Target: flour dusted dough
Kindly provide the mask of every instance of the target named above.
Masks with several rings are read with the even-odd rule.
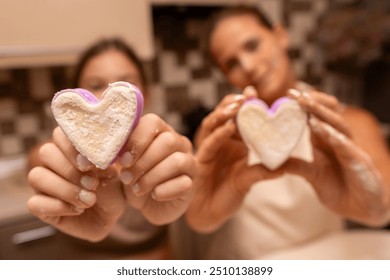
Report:
[[[293,100],[283,101],[275,108],[269,108],[262,102],[250,101],[244,104],[240,109],[237,116],[237,120],[238,128],[243,139],[248,148],[248,165],[262,164],[271,170],[279,168],[288,158],[292,157],[302,159],[309,162],[313,160],[312,146],[310,140],[310,131],[307,124],[307,114],[302,110],[297,102]]]
[[[103,94],[101,102],[91,94],[84,90],[75,89],[63,90],[56,94],[52,101],[51,109],[54,116],[59,125],[78,151],[99,168],[104,169],[114,161],[130,134],[133,128],[137,123],[141,114],[143,103],[142,95],[137,88],[128,83],[122,82],[117,82],[110,85]]]

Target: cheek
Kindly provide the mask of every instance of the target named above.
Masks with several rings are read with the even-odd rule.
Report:
[[[104,90],[97,90],[93,91],[93,93],[98,99],[102,99],[101,98],[103,94]]]
[[[247,86],[248,82],[247,81],[246,76],[244,72],[238,69],[236,70],[229,72],[231,73],[226,74],[226,76],[230,84],[238,88],[242,89]]]

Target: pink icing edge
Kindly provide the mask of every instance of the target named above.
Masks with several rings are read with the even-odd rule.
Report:
[[[244,102],[243,106],[250,105],[257,105],[262,107],[267,110],[268,113],[272,115],[273,114],[275,114],[278,108],[283,104],[288,102],[292,102],[290,101],[293,100],[288,97],[282,97],[275,100],[271,106],[269,106],[262,100],[254,97],[249,99]]]
[[[98,98],[93,94],[89,91],[85,89],[81,88],[76,88],[72,89],[65,89],[57,92],[54,96],[52,100],[52,105],[53,103],[57,97],[66,92],[71,92],[79,95],[80,96],[89,103],[94,104],[98,103],[100,102]]]
[[[143,95],[139,88],[134,85],[127,82],[117,82],[110,84],[110,87],[113,86],[121,85],[127,87],[129,87],[133,89],[136,95],[137,104],[135,117],[133,120],[133,124],[131,125],[126,138],[125,139],[122,145],[117,154],[113,159],[110,164],[114,163],[126,150],[126,148],[127,140],[138,124],[142,115],[144,104],[144,100]]]

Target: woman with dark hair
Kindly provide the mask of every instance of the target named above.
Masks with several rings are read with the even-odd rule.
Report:
[[[119,38],[107,38],[99,40],[90,46],[83,52],[81,53],[72,73],[70,80],[71,87],[76,88],[85,88],[99,97],[110,83],[117,81],[124,81],[132,83],[140,89],[143,94],[146,105],[148,101],[147,81],[145,72],[142,63],[134,51],[126,42]],[[29,165],[30,169],[39,164],[39,159],[38,152],[42,143],[31,150],[29,156]]]
[[[288,55],[289,39],[283,27],[271,24],[258,9],[250,7],[230,7],[217,14],[213,19],[209,33],[208,49],[212,57],[230,83],[243,91],[242,95],[228,94],[203,121],[195,141],[198,170],[195,180],[196,193],[186,214],[186,221],[192,230],[185,230],[184,224],[173,227],[173,233],[180,237],[181,243],[173,243],[177,255],[184,258],[219,259],[242,259],[265,258],[271,254],[287,248],[300,248],[322,238],[343,233],[343,220],[348,219],[372,226],[382,226],[390,221],[390,155],[376,119],[366,111],[341,104],[335,97],[321,92],[295,78]],[[280,167],[273,171],[260,164],[248,165],[248,149],[240,137],[235,119],[240,106],[249,98],[258,97],[270,106],[275,100],[285,96],[295,100],[309,116],[307,128],[310,138],[299,147],[312,147],[313,161],[308,161],[293,157]],[[345,258],[351,251],[345,252],[336,246],[327,248],[324,242],[324,251],[315,252],[311,256],[319,258]],[[298,254],[296,258],[311,258],[310,255]]]
[[[90,66],[90,62],[93,58],[98,56],[107,52],[114,52],[118,54],[122,54],[138,70],[133,73],[119,73],[118,76],[110,82],[119,80],[126,81],[143,88],[143,93],[146,89],[144,88],[147,83],[146,75],[141,61],[135,53],[126,42],[118,38],[110,38],[108,39],[103,39],[97,42],[84,52],[81,56],[76,66],[72,81],[72,87],[81,87],[86,88],[95,93],[106,88],[108,83],[104,83],[112,77],[106,76],[100,77],[102,84],[100,84],[95,81],[88,81],[88,77],[84,77],[85,74]],[[88,82],[93,83],[92,87],[87,84]],[[118,68],[121,69],[120,65],[114,68]],[[93,74],[98,76],[98,72]],[[114,72],[109,75],[114,76]],[[112,56],[110,59],[113,60]]]
[[[116,246],[128,248],[150,241],[159,231],[158,226],[167,224],[175,220],[185,212],[193,193],[192,180],[196,170],[196,164],[192,152],[192,146],[189,140],[176,132],[158,116],[153,114],[147,114],[142,116],[137,126],[129,137],[127,145],[128,150],[113,164],[104,170],[95,168],[86,158],[79,154],[58,126],[53,132],[53,139],[37,148],[35,153],[36,159],[28,175],[28,182],[36,192],[28,201],[28,208],[34,215],[65,233],[78,238],[96,242],[100,241],[109,236],[117,241]],[[129,82],[140,88],[147,102],[146,81],[141,62],[129,46],[119,39],[105,39],[98,42],[83,53],[75,71],[74,86],[89,90],[99,98],[110,83],[121,81]]]

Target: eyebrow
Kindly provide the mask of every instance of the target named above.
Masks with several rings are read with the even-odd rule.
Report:
[[[243,47],[244,48],[249,48],[251,44],[256,43],[258,44],[256,45],[260,45],[262,42],[262,38],[259,36],[253,36],[251,37],[244,42]]]

